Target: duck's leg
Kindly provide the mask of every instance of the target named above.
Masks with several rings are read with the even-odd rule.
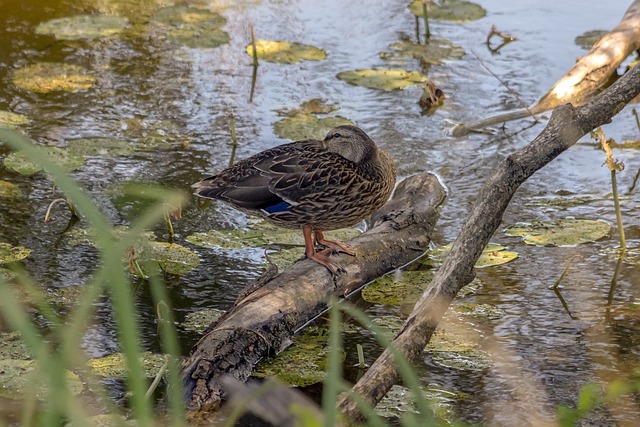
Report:
[[[330,260],[328,256],[322,253],[326,251],[316,252],[313,237],[312,235],[313,233],[311,226],[303,226],[303,231],[305,242],[305,253],[306,257],[324,266],[333,274],[337,273],[344,270],[339,264],[334,262]],[[317,238],[317,231],[316,236]]]
[[[347,254],[351,256],[355,256],[356,254],[355,250],[349,245],[345,243],[338,241],[334,241],[325,239],[322,231],[315,230],[315,241],[319,244],[328,248],[336,253],[343,253]]]

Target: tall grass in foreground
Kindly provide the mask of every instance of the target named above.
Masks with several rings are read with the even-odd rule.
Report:
[[[34,425],[56,426],[71,420],[77,426],[92,426],[88,418],[86,396],[78,397],[68,388],[65,371],[81,372],[91,386],[93,402],[109,402],[108,394],[84,366],[85,356],[80,352],[82,338],[88,325],[92,323],[93,307],[98,297],[105,293],[110,297],[117,326],[118,339],[127,364],[126,384],[132,415],[140,426],[156,426],[152,413],[153,405],[146,397],[147,383],[140,359],[140,330],[136,317],[132,287],[123,262],[123,255],[145,230],[163,219],[163,201],[177,206],[185,200],[182,193],[166,190],[153,195],[157,199],[155,204],[131,225],[127,234],[117,241],[112,236],[113,227],[77,183],[47,157],[41,149],[26,138],[11,131],[0,129],[0,140],[23,153],[46,170],[50,177],[75,207],[78,213],[89,225],[95,233],[101,260],[92,276],[84,285],[84,292],[77,306],[63,319],[41,298],[35,303],[48,321],[50,329],[46,341],[26,309],[10,290],[10,286],[0,278],[0,308],[3,316],[14,330],[18,331],[36,360],[39,372],[34,390],[46,384],[44,395],[24,406],[20,424],[25,426]],[[150,282],[154,302],[162,316],[159,329],[164,352],[172,356],[169,372],[169,398],[173,425],[184,424],[182,394],[177,362],[179,352],[176,332],[174,326],[167,327],[167,313],[164,308],[168,302],[162,281],[154,277]],[[18,275],[18,286],[29,287],[37,294],[37,288],[30,284],[28,276],[23,272]],[[114,405],[109,411],[119,411]]]

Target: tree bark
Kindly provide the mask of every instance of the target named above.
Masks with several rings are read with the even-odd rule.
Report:
[[[569,104],[557,107],[554,111],[548,124],[542,132],[532,143],[510,155],[499,165],[484,185],[449,254],[393,342],[393,346],[413,362],[419,358],[444,313],[459,290],[475,277],[474,265],[500,223],[505,210],[518,187],[534,173],[570,147],[589,131],[610,121],[629,102],[640,93],[640,67],[636,66],[608,88],[578,109]],[[387,348],[352,389],[374,407],[398,379],[391,353]],[[340,410],[351,419],[362,419],[355,402],[344,397],[338,404]]]
[[[553,86],[538,102],[526,109],[519,109],[470,123],[455,125],[451,131],[454,136],[461,136],[494,125],[527,117],[550,110],[559,105],[566,103],[571,103],[575,106],[580,105],[590,98],[608,82],[624,59],[640,47],[640,0],[634,0],[619,24],[595,44],[586,55],[579,59],[571,69],[553,85]]]
[[[301,261],[244,297],[214,325],[210,326],[182,364],[189,408],[192,416],[197,416],[198,412],[215,409],[219,406],[224,396],[221,379],[227,374],[243,382],[249,377],[256,363],[271,353],[279,352],[289,345],[295,332],[327,309],[327,298],[332,295],[347,295],[367,283],[421,256],[428,247],[432,230],[438,217],[436,207],[444,201],[445,191],[434,175],[425,173],[409,177],[399,185],[392,199],[373,217],[373,228],[348,242],[356,249],[357,256],[332,255],[347,271],[333,278],[325,267],[308,260]]]

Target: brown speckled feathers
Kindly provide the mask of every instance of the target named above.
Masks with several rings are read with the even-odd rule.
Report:
[[[242,160],[218,174],[193,185],[197,196],[222,200],[247,213],[258,215],[279,226],[304,229],[307,246],[307,256],[326,266],[334,273],[339,267],[313,251],[313,242],[309,242],[311,232],[316,232],[315,241],[335,250],[352,254],[347,244],[325,240],[322,231],[351,226],[364,219],[386,202],[395,184],[395,166],[387,154],[377,148],[372,140],[360,129],[354,126],[341,126],[331,130],[324,140],[304,140],[278,146]]]

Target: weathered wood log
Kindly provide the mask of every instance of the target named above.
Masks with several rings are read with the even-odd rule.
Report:
[[[367,283],[419,257],[428,248],[431,232],[438,217],[436,207],[444,201],[445,191],[434,175],[425,173],[409,177],[399,185],[392,199],[373,217],[373,228],[348,242],[356,249],[357,256],[332,255],[347,271],[333,278],[325,267],[306,259],[299,262],[242,299],[214,325],[207,330],[182,364],[189,408],[192,416],[197,416],[198,412],[215,409],[219,406],[224,396],[221,379],[224,375],[231,375],[239,381],[246,381],[257,362],[271,353],[276,353],[290,345],[293,333],[326,310],[329,295],[346,295]]]
[[[566,150],[592,129],[607,123],[635,97],[640,93],[640,67],[636,66],[607,89],[579,108],[568,105],[560,106],[555,109],[547,126],[532,143],[508,156],[502,163],[498,165],[481,190],[475,203],[448,255],[393,342],[393,346],[411,361],[416,361],[422,354],[442,316],[459,290],[475,277],[474,265],[482,251],[501,222],[503,213],[519,186],[532,175]],[[387,348],[351,390],[373,406],[385,395],[398,378],[391,352]],[[343,398],[338,405],[341,411],[350,419],[358,419],[362,417],[354,401]]]
[[[454,136],[462,136],[472,132],[509,121],[524,118],[550,110],[559,105],[571,103],[575,106],[581,105],[595,94],[607,83],[625,58],[635,51],[640,48],[640,0],[634,0],[617,26],[599,40],[586,55],[579,59],[569,71],[555,83],[551,89],[537,102],[527,109],[520,109],[501,114],[474,122],[454,126],[451,131]]]
[[[581,105],[602,87],[616,71],[624,59],[640,47],[640,0],[635,0],[627,10],[620,23],[593,45],[588,54],[580,58],[568,72],[554,84],[550,91],[539,100],[534,107],[540,111],[552,109],[559,105],[571,102],[575,106]]]

